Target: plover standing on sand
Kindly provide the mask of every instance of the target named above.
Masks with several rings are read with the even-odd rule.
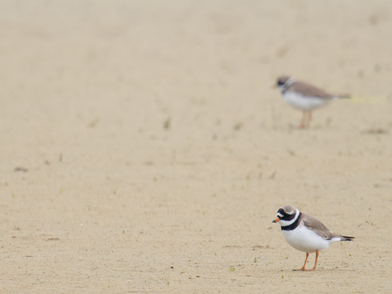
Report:
[[[309,127],[312,116],[312,111],[327,104],[331,101],[338,98],[350,98],[350,94],[336,95],[332,94],[325,92],[325,91],[314,86],[300,81],[296,81],[293,77],[285,76],[280,76],[277,81],[277,86],[280,90],[285,101],[290,105],[295,108],[303,111],[303,115],[300,126],[302,128]]]
[[[303,267],[298,271],[305,271],[305,266],[310,252],[311,253],[316,253],[315,264],[312,270],[316,269],[319,252],[320,251],[328,248],[332,243],[340,241],[352,241],[354,237],[343,236],[335,234],[329,231],[325,225],[315,218],[300,212],[299,210],[289,205],[284,205],[277,211],[277,218],[272,222],[274,223],[278,222],[280,224],[284,237],[289,244],[296,249],[306,253],[306,258]]]

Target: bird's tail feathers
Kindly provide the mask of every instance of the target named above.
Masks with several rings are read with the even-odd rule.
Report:
[[[340,94],[336,95],[336,97],[342,99],[346,99],[351,98],[351,94],[346,93],[344,94]]]
[[[341,240],[339,241],[353,241],[353,240],[355,237],[344,236],[340,236]]]

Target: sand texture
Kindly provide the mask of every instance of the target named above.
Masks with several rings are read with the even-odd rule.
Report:
[[[267,1],[212,1],[40,0],[2,0],[0,9],[0,293],[392,293],[392,229],[390,213],[392,209],[392,1],[315,1],[307,0]],[[303,265],[305,254],[290,247],[285,241],[278,224],[273,224],[278,207],[290,204],[319,219],[333,232],[355,237],[355,242],[341,242],[320,253],[317,272],[292,272]],[[354,98],[336,101],[315,112],[309,129],[298,129],[301,113],[287,105],[273,85],[280,74],[289,74],[335,93],[351,93]],[[314,257],[312,253],[306,267],[313,268]]]

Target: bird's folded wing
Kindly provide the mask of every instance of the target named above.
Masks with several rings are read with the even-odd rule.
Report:
[[[307,227],[323,238],[329,240],[337,236],[329,231],[329,229],[321,222],[315,218],[311,216],[302,213],[302,219],[306,227]]]
[[[316,97],[321,98],[329,99],[333,99],[335,96],[323,90],[309,84],[299,81],[295,81],[290,88],[290,90],[297,91],[302,93],[306,96]]]

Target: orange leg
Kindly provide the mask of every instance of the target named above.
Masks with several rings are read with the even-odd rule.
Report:
[[[303,113],[303,115],[301,121],[300,128],[306,128],[310,126],[310,122],[312,118],[312,115],[311,111],[304,110]]]
[[[316,270],[317,263],[319,254],[319,251],[316,250],[316,253],[315,264],[313,268],[314,269],[308,270],[305,269],[306,264],[309,254],[310,253],[306,253],[306,257],[303,267],[300,269],[294,269],[294,271],[312,271]]]
[[[319,251],[316,250],[316,256],[314,268],[311,270],[316,270],[317,263],[319,254]]]
[[[309,256],[309,253],[306,253],[306,256],[304,264],[302,268],[300,269],[294,269],[294,271],[305,271],[305,268],[307,260]]]

